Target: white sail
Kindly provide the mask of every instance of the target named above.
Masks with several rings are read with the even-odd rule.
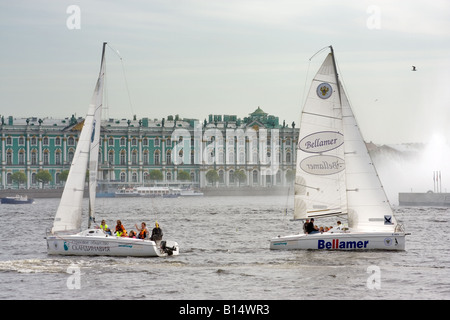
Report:
[[[380,231],[393,232],[397,223],[386,195],[356,121],[344,90],[341,85],[342,99],[342,105],[344,132],[344,146],[345,150],[346,176],[349,227],[359,231]]]
[[[297,152],[297,162],[295,188],[295,219],[303,219],[318,216],[346,213],[345,172],[343,136],[342,111],[337,83],[337,79],[332,56],[330,52],[313,80],[301,116],[298,147]]]
[[[95,206],[98,168],[100,135],[101,129],[101,118],[103,102],[103,88],[105,73],[105,47],[106,43],[104,43],[102,57],[100,72],[95,91],[94,92],[91,103],[94,107],[93,126],[93,131],[91,135],[89,165],[89,215],[88,228],[90,228],[95,216]]]
[[[347,214],[349,219],[349,226],[359,231],[393,231],[396,224],[392,211],[357,124],[345,92],[338,78],[335,61],[331,50],[314,78],[301,115],[296,172],[294,218],[301,219],[340,214]]]
[[[100,128],[100,122],[101,110],[104,70],[104,49],[103,49],[100,73],[94,92],[91,103],[88,110],[79,139],[59,206],[53,224],[52,233],[63,232],[78,232],[81,228],[82,204],[84,190],[87,170],[91,152],[91,143],[95,139],[99,140]],[[95,159],[98,159],[98,140],[96,146]],[[97,173],[97,160],[91,160],[96,163],[93,172]]]

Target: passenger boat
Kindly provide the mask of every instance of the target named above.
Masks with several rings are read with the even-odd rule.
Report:
[[[32,204],[34,201],[35,200],[31,198],[27,198],[29,197],[25,195],[15,195],[17,196],[9,197],[5,197],[1,198],[1,204]]]

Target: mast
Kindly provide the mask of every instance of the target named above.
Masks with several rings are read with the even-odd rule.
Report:
[[[103,93],[105,70],[105,49],[108,42],[103,42],[101,61],[99,74],[96,86],[92,97],[91,104],[94,111],[92,115],[93,119],[93,123],[90,143],[89,166],[89,205],[88,224],[88,228],[91,228],[92,222],[94,222],[95,208],[95,200],[97,183],[98,163],[99,146],[101,126],[101,113],[103,101]]]
[[[333,65],[335,72],[335,76],[338,90],[339,100],[340,104],[342,105],[341,95],[339,79],[336,63],[335,58],[334,51],[332,45],[330,45],[329,48],[330,48],[332,57]]]

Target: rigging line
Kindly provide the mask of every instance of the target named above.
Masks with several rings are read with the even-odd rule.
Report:
[[[309,59],[309,61],[305,78],[305,80],[302,96],[300,103],[301,103],[301,107],[303,107],[305,103],[305,95],[307,83],[309,72],[310,67],[311,63],[311,59]]]
[[[309,61],[305,78],[305,81],[302,96],[301,102],[301,106],[304,106],[305,102],[305,92],[306,90],[309,73],[309,71],[312,59],[318,54],[324,50],[330,47],[328,46],[326,46],[318,51],[312,56],[309,59]]]
[[[125,84],[127,92],[129,102],[131,111],[134,116],[133,104],[132,106],[131,96],[130,93],[127,79],[126,75],[125,70],[123,59],[118,50],[114,49],[108,42],[108,46],[119,58],[121,63],[123,75],[124,76]]]
[[[309,60],[310,61],[318,54],[326,49],[327,49],[331,46],[327,46],[323,48],[316,52]]]

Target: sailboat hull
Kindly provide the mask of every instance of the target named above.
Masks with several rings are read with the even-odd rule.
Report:
[[[154,241],[131,238],[111,236],[104,234],[103,231],[92,229],[92,235],[88,235],[90,230],[81,234],[67,235],[50,235],[46,237],[47,241],[47,251],[49,255],[70,255],[93,256],[125,256],[148,257],[158,257],[179,254],[179,247],[177,242],[171,241],[163,241],[159,244]]]
[[[347,233],[328,233],[304,234],[274,237],[270,241],[270,249],[277,250],[395,250],[400,251],[405,250],[405,233],[375,232],[365,232],[363,233],[353,232]]]

